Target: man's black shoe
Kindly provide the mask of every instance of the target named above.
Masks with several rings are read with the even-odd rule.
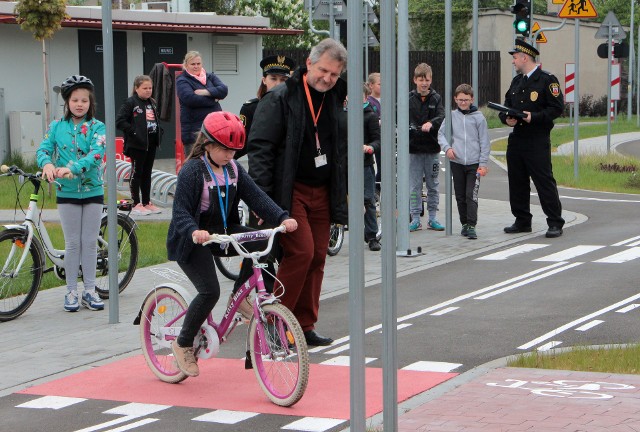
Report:
[[[563,233],[563,232],[562,228],[558,227],[549,227],[548,231],[546,233],[545,237],[548,238],[555,238],[560,237]]]
[[[378,240],[374,238],[368,241],[368,246],[371,251],[379,251],[381,250],[381,246]]]
[[[322,336],[313,330],[309,330],[304,332],[305,339],[308,346],[327,346],[333,344],[333,339],[331,338]]]
[[[508,234],[533,232],[531,226],[520,226],[516,224],[512,225],[504,228],[504,232]]]

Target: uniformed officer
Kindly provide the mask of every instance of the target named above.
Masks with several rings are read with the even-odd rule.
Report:
[[[257,93],[257,97],[249,100],[244,103],[240,111],[240,117],[245,127],[247,138],[249,134],[254,114],[258,103],[265,93],[277,85],[286,81],[295,67],[295,63],[290,57],[275,55],[263,58],[260,63],[260,67],[263,75],[261,83]],[[243,150],[236,152],[235,158],[237,159],[246,154],[246,145]]]
[[[505,97],[505,106],[525,112],[523,118],[510,117],[505,113],[499,113],[502,122],[514,128],[508,139],[507,156],[510,204],[512,213],[515,217],[513,225],[504,228],[505,233],[532,232],[532,216],[530,209],[530,178],[535,185],[543,211],[547,217],[548,228],[546,238],[554,238],[562,235],[565,222],[561,215],[562,209],[555,180],[552,173],[550,132],[554,125],[553,120],[563,113],[564,102],[558,79],[551,73],[541,70],[534,59],[540,54],[537,49],[520,39],[516,39],[514,48],[509,52],[512,56],[512,63],[517,73]]]

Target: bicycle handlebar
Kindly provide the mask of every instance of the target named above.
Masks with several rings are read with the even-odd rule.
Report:
[[[272,229],[267,229],[227,235],[223,234],[211,234],[210,239],[201,245],[205,246],[211,243],[217,243],[222,245],[227,244],[231,244],[240,256],[245,257],[243,258],[257,259],[268,254],[271,251],[276,232],[277,233],[286,231],[285,225],[281,225]],[[263,251],[248,252],[244,251],[239,244],[254,241],[258,241],[260,240],[269,240],[266,247]]]
[[[40,180],[48,181],[42,177],[42,172],[34,173],[28,173],[24,171],[15,165],[9,166],[3,164],[0,167],[0,171],[5,174],[12,175],[20,175],[30,179]],[[63,176],[62,178],[71,179],[75,177],[71,172]],[[54,181],[54,183],[58,183]]]

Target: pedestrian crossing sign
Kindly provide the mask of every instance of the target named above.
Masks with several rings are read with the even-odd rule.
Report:
[[[576,19],[583,18],[596,18],[598,15],[593,4],[590,0],[566,0],[559,13],[558,12],[558,17],[563,18],[572,18]]]

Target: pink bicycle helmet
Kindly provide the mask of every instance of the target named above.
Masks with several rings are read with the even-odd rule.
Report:
[[[246,133],[242,122],[238,116],[232,113],[221,111],[217,111],[207,115],[204,120],[202,125],[201,132],[208,140],[220,144],[225,147],[232,150],[240,150],[244,148]]]

